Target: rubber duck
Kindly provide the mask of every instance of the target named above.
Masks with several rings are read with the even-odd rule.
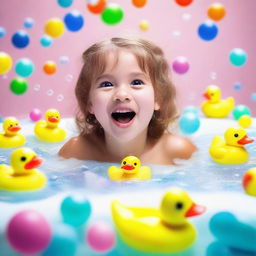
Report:
[[[15,191],[20,191],[35,190],[41,188],[45,186],[47,180],[44,174],[43,174],[35,168],[42,164],[42,159],[38,157],[32,149],[23,147],[25,148],[20,148],[13,151],[10,157],[10,166],[4,164],[0,165],[0,189],[4,190]]]
[[[210,85],[212,86],[207,87],[206,92],[205,90],[204,96],[207,100],[203,102],[202,107],[202,111],[207,117],[218,118],[222,118],[227,117],[234,107],[235,103],[233,97],[230,97],[224,100],[221,100],[221,91],[219,87],[214,85]]]
[[[108,175],[110,179],[117,181],[125,181],[133,179],[140,180],[146,180],[151,178],[151,170],[149,167],[145,166],[141,166],[141,162],[140,161],[137,157],[133,156],[127,156],[122,160],[121,167],[119,168],[115,166],[110,166],[108,170]]]
[[[256,168],[252,168],[248,170],[247,170],[243,176],[242,182],[244,189],[246,192],[248,194],[252,196],[256,196]]]
[[[252,143],[254,140],[248,137],[244,128],[237,128],[231,127],[226,130],[224,136],[224,140],[223,138],[219,136],[215,136],[212,141],[209,150],[209,152],[213,160],[218,163],[223,164],[241,164],[247,162],[249,158],[249,155],[247,151],[244,147],[245,144]]]
[[[8,117],[10,118],[6,118],[3,123],[3,127],[4,133],[0,133],[0,147],[3,148],[9,148],[22,146],[26,141],[25,137],[17,132],[22,129],[21,128],[21,127],[18,120],[17,119],[13,117]]]
[[[55,109],[50,109],[46,111],[45,116],[45,121],[40,120],[35,124],[34,131],[36,135],[40,140],[48,142],[58,142],[63,140],[66,136],[66,131],[62,128],[58,127],[58,125],[60,121],[60,113]]]
[[[153,208],[130,207],[123,204],[116,200],[112,202],[112,215],[115,226],[123,241],[132,247],[143,252],[158,253],[174,253],[182,251],[188,248],[196,240],[196,229],[191,223],[187,221],[187,217],[189,217],[201,214],[205,211],[205,207],[197,205],[193,202],[188,194],[184,190],[177,188],[172,188],[165,193],[163,197],[159,209]]]

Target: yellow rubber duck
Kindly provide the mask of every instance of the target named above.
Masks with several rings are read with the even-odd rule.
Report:
[[[187,193],[181,189],[177,188],[172,188],[164,194],[160,207],[160,209],[150,208],[129,207],[122,204],[116,200],[112,202],[112,215],[115,226],[122,239],[130,246],[141,251],[153,253],[174,253],[182,251],[188,248],[193,243],[196,238],[196,229],[191,223],[187,221],[187,217],[189,217],[201,214],[205,211],[205,207],[197,205],[193,202]]]
[[[247,151],[244,147],[245,144],[252,143],[254,140],[248,137],[244,128],[237,128],[231,127],[226,130],[224,136],[224,140],[223,138],[219,136],[215,136],[212,141],[209,150],[209,152],[213,160],[218,163],[223,164],[241,164],[247,162],[249,158],[249,155]]]
[[[256,168],[252,168],[248,170],[247,170],[245,174],[243,176],[242,182],[244,189],[246,192],[248,194],[252,196],[256,196]]]
[[[22,146],[26,141],[25,137],[17,132],[22,129],[21,128],[21,127],[18,120],[17,119],[13,117],[8,117],[10,118],[6,118],[3,123],[3,127],[4,133],[0,133],[0,147],[3,148],[9,148]]]
[[[119,168],[115,166],[110,166],[108,170],[108,175],[110,179],[117,181],[125,181],[133,179],[142,180],[146,180],[151,178],[151,169],[146,166],[142,166],[141,168],[141,163],[139,159],[137,157],[133,156],[127,156],[122,160],[121,167]]]
[[[233,97],[230,97],[224,100],[221,100],[221,91],[219,87],[214,85],[208,86],[205,92],[204,95],[207,100],[203,102],[202,107],[202,111],[207,117],[218,118],[222,118],[227,117],[234,107],[235,103]]]
[[[23,147],[25,148],[20,148],[13,151],[10,158],[10,166],[3,164],[0,165],[0,189],[4,190],[15,191],[20,191],[35,190],[44,187],[47,181],[46,176],[36,169],[33,169],[37,167],[42,164],[42,159],[38,157],[32,149]]]
[[[45,116],[45,121],[40,120],[35,124],[34,131],[36,135],[40,140],[48,142],[58,142],[63,140],[66,136],[66,131],[62,128],[58,127],[58,125],[60,121],[60,113],[55,109],[50,109],[46,111]]]

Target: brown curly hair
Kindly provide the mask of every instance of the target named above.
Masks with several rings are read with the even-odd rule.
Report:
[[[118,58],[118,50],[122,49],[122,48],[130,51],[134,54],[142,71],[149,75],[155,91],[156,99],[160,106],[160,109],[154,112],[148,127],[148,136],[151,138],[159,138],[167,128],[170,122],[171,122],[177,118],[177,110],[175,102],[176,94],[176,90],[169,76],[169,66],[165,58],[162,50],[157,46],[151,42],[144,39],[116,38],[110,38],[112,39],[99,42],[94,44],[83,53],[83,65],[76,85],[75,92],[78,103],[79,110],[76,116],[76,122],[82,135],[93,133],[104,136],[104,131],[103,129],[93,114],[89,113],[89,96],[91,87],[99,75],[101,75],[105,70],[107,63],[107,56],[109,52],[116,52]]]

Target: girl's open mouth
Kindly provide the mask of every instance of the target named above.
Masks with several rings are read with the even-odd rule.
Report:
[[[111,114],[111,117],[117,122],[121,124],[127,124],[135,117],[136,113],[133,111],[116,111]]]

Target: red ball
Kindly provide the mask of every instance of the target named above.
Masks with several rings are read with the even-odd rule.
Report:
[[[186,6],[190,5],[193,1],[194,0],[175,0],[178,5],[182,6]]]

